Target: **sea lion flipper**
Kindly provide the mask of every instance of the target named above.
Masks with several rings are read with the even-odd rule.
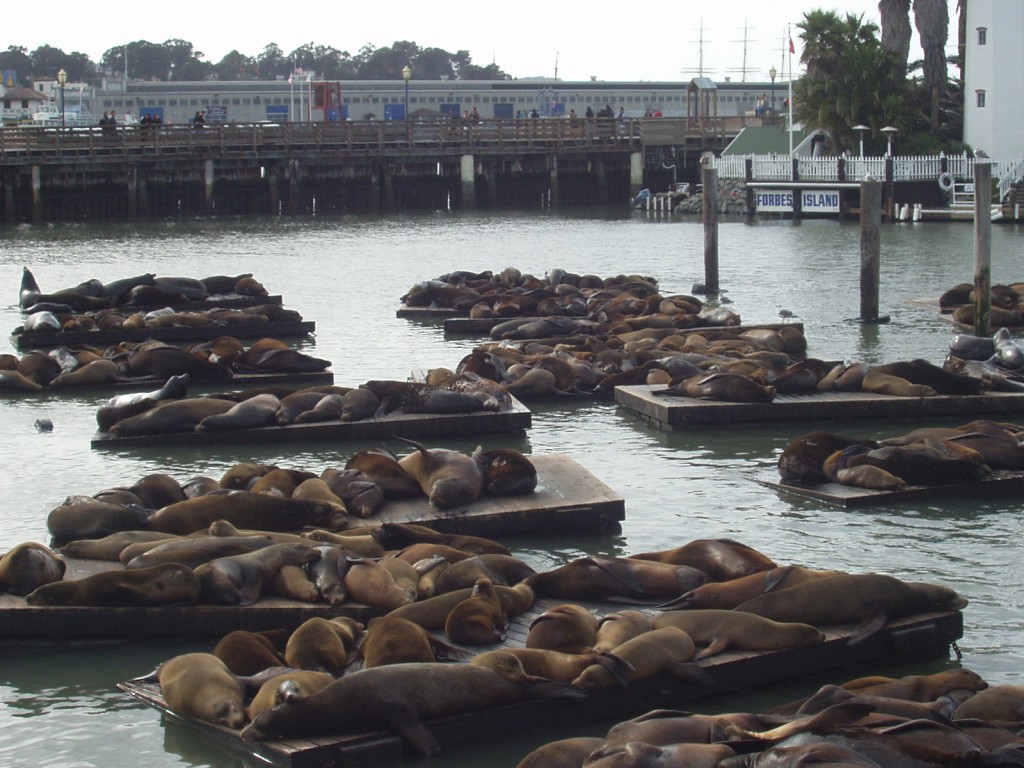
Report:
[[[792,566],[787,565],[772,569],[766,572],[763,592],[770,592],[783,583],[793,570]]]
[[[415,750],[422,756],[429,756],[440,751],[440,746],[435,737],[417,717],[415,713],[408,707],[396,707],[388,721],[390,728],[395,731]]]
[[[872,636],[882,628],[886,622],[886,616],[884,612],[879,612],[863,620],[854,630],[847,642],[847,645],[852,646],[858,644]]]
[[[616,679],[620,683],[625,687],[629,685],[629,673],[635,671],[635,667],[630,663],[610,652],[602,652],[596,659],[597,663],[609,671]]]
[[[694,661],[723,652],[729,647],[729,642],[727,638],[723,637],[715,637],[708,646],[700,651],[694,657]]]
[[[642,583],[634,571],[624,564],[612,558],[596,557],[583,558],[584,562],[590,563],[604,572],[633,592],[640,596],[644,595]]]
[[[691,662],[674,662],[669,665],[669,669],[674,676],[687,682],[699,685],[710,685],[716,682],[714,677],[705,669],[699,665]]]

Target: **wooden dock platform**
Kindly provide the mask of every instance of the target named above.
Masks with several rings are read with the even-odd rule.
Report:
[[[615,402],[661,430],[678,430],[696,427],[781,422],[804,422],[822,420],[847,420],[871,418],[910,419],[956,416],[1007,415],[1024,412],[1024,392],[991,392],[979,395],[939,395],[928,397],[902,397],[863,392],[828,392],[809,395],[780,395],[769,403],[732,403],[674,396],[653,395],[652,391],[665,388],[646,385],[619,386],[615,390]]]
[[[825,627],[825,643],[792,650],[769,652],[727,652],[696,662],[714,678],[710,685],[695,685],[667,675],[591,691],[585,700],[540,699],[435,720],[425,723],[442,748],[515,736],[553,722],[568,726],[616,717],[627,718],[656,708],[683,709],[693,701],[810,676],[872,662],[889,664],[948,657],[950,645],[963,635],[963,618],[960,612],[920,614],[892,622],[858,645],[847,645],[853,625]],[[236,730],[183,718],[170,712],[157,685],[126,682],[117,687],[144,703],[158,709],[172,720],[192,725],[235,753],[287,768],[323,768],[340,765],[396,765],[412,755],[398,736],[389,731],[283,741],[243,742]],[[505,646],[522,647],[530,622],[557,601],[540,601],[513,622]],[[605,604],[600,611],[587,604],[596,613],[608,613],[622,608]],[[496,646],[472,648],[479,653]]]
[[[489,336],[492,329],[499,324],[513,319],[534,320],[540,320],[544,318],[471,318],[467,316],[444,316],[443,327],[446,335],[471,336]],[[699,326],[676,329],[679,335],[712,331],[725,331],[739,334],[749,330],[762,329],[778,331],[784,326],[780,323],[766,323],[762,324],[746,324],[735,326]],[[803,331],[803,323],[793,322],[784,325]],[[587,334],[580,333],[571,338],[588,338]]]
[[[412,307],[402,306],[396,312],[396,318],[412,319],[445,320],[451,318],[468,318],[469,314],[469,310],[459,310],[451,308],[431,307]]]
[[[11,338],[16,348],[20,350],[40,349],[80,344],[95,345],[154,340],[170,342],[187,342],[208,341],[228,334],[240,339],[271,337],[275,338],[308,337],[315,333],[315,321],[300,321],[295,322],[274,322],[232,325],[211,325],[187,327],[124,329],[105,331],[42,331],[32,332],[16,331]]]
[[[108,640],[158,638],[190,639],[221,636],[234,629],[260,630],[278,627],[293,627],[314,616],[347,615],[362,621],[380,611],[357,603],[334,607],[324,604],[307,604],[281,598],[262,598],[258,603],[245,607],[204,605],[148,608],[134,607],[63,607],[29,606],[24,598],[0,593],[0,640]],[[566,454],[529,456],[538,471],[538,485],[535,493],[508,497],[486,497],[463,507],[441,512],[430,506],[426,498],[391,501],[373,517],[364,521],[353,518],[350,525],[373,525],[387,522],[423,525],[445,533],[458,533],[492,538],[580,529],[591,531],[615,528],[625,517],[625,499]],[[100,571],[120,569],[121,563],[65,558],[69,568],[65,578],[80,578]]]
[[[347,422],[335,421],[207,432],[186,431],[161,434],[120,437],[109,433],[97,433],[91,440],[91,447],[105,449],[126,449],[155,446],[197,446],[236,443],[304,442],[319,440],[341,441],[383,439],[398,436],[412,438],[460,436],[503,433],[521,435],[532,426],[532,414],[524,404],[513,397],[510,407],[501,411],[479,411],[459,414],[405,413],[395,411],[385,416]]]
[[[994,470],[979,481],[926,486],[912,485],[899,490],[872,490],[832,482],[811,486],[806,486],[782,482],[776,472],[759,474],[751,478],[763,486],[794,495],[826,502],[850,508],[918,500],[959,496],[975,498],[985,498],[1024,494],[1024,471]]]
[[[189,388],[223,388],[226,384],[234,387],[253,388],[274,385],[294,385],[301,387],[334,384],[334,373],[329,370],[319,371],[283,373],[235,373],[231,379],[217,381],[200,379],[190,381]],[[113,381],[90,385],[55,387],[47,387],[37,393],[18,389],[0,388],[0,398],[13,396],[40,395],[56,395],[61,397],[81,395],[91,396],[108,391],[123,393],[160,389],[166,382],[166,378],[147,377],[120,381]]]

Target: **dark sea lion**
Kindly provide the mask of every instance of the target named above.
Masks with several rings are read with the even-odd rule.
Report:
[[[318,423],[338,420],[342,417],[343,396],[338,394],[327,394],[310,409],[298,414],[292,422],[297,424]]]
[[[537,485],[537,469],[524,454],[514,449],[493,449],[485,452],[479,446],[473,454],[473,459],[480,465],[484,478],[483,490],[486,495],[504,496],[533,493]]]
[[[470,456],[454,450],[437,448],[429,449],[418,443],[402,438],[398,438],[413,445],[416,450],[398,460],[399,466],[417,481],[423,493],[428,496],[430,503],[438,509],[449,509],[471,503],[481,496],[483,489],[483,474],[480,467]]]
[[[379,486],[387,499],[414,498],[422,497],[423,493],[417,480],[404,470],[393,455],[377,450],[365,450],[355,454],[346,462],[345,469],[356,469],[365,477]]]
[[[348,599],[347,590],[344,585],[344,579],[349,563],[346,557],[345,550],[340,547],[331,545],[315,547],[320,553],[320,557],[308,566],[310,576],[317,590],[321,600],[331,606],[341,605]]]
[[[208,294],[230,294],[236,292],[237,286],[240,280],[254,277],[252,273],[242,273],[237,275],[223,275],[221,274],[208,276],[200,279]]]
[[[903,361],[873,366],[870,371],[900,377],[914,384],[929,386],[939,394],[954,395],[964,395],[981,394],[990,388],[989,384],[983,380],[970,376],[950,372],[919,358],[908,361]]]
[[[738,606],[735,610],[753,613],[776,621],[805,623],[817,626],[850,623],[871,622],[851,637],[854,642],[864,639],[878,629],[885,621],[920,612],[959,610],[966,606],[967,601],[950,588],[918,582],[908,582],[883,574],[868,573],[864,574],[841,574],[766,593]]]
[[[307,620],[294,630],[288,639],[284,654],[288,665],[300,669],[324,672],[337,676],[341,675],[347,666],[356,656],[360,639],[364,629],[363,625],[348,617],[339,617],[332,619],[314,617]]]
[[[58,361],[51,356],[41,351],[32,350],[22,355],[18,362],[16,370],[19,374],[43,387],[49,386],[53,379],[62,373],[62,369]]]
[[[60,553],[67,557],[96,560],[119,561],[120,554],[127,546],[140,542],[147,542],[166,541],[175,535],[158,532],[137,530],[115,532],[99,539],[83,539],[70,541],[59,549]]]
[[[769,558],[751,547],[731,539],[699,539],[670,550],[630,555],[630,559],[648,560],[677,565],[686,565],[704,572],[714,581],[724,581],[775,568],[776,564]]]
[[[250,486],[259,478],[277,467],[273,465],[264,465],[252,462],[241,462],[228,469],[220,479],[221,488],[233,490],[249,490]]]
[[[418,542],[440,543],[476,554],[486,554],[490,553],[510,555],[511,551],[506,546],[487,538],[463,534],[445,534],[422,525],[395,523],[384,523],[372,530],[372,537],[387,549],[399,549]]]
[[[519,558],[510,555],[494,554],[482,554],[464,558],[450,565],[435,583],[436,593],[440,594],[472,586],[481,579],[487,579],[490,583],[512,586],[537,572]]]
[[[293,423],[297,417],[315,407],[328,394],[317,391],[301,390],[290,394],[280,399],[279,407],[276,416],[277,423],[282,426]]]
[[[110,433],[123,437],[194,431],[197,424],[207,417],[227,412],[235,405],[229,401],[212,398],[199,397],[162,402],[158,401],[156,406],[139,414],[119,421],[108,428]]]
[[[280,468],[274,468],[257,479],[249,487],[249,492],[270,494],[286,498],[291,498],[296,488],[307,479],[315,478],[315,474],[304,470]]]
[[[909,719],[927,719],[948,723],[956,705],[951,699],[940,699],[927,704],[894,697],[887,697],[855,693],[833,684],[828,684],[820,688],[805,701],[797,711],[796,715],[805,715],[814,714],[836,704],[853,701],[871,705],[876,713]]]
[[[773,386],[761,384],[746,374],[717,372],[708,374],[702,374],[684,379],[674,386],[660,390],[652,390],[651,394],[667,396],[680,396],[729,402],[771,402],[776,394]]]
[[[254,675],[274,666],[285,666],[287,663],[279,646],[275,641],[276,636],[287,634],[282,630],[275,630],[268,632],[256,632],[245,630],[235,630],[223,636],[214,647],[212,654],[221,660],[233,674],[245,676]]]
[[[861,445],[871,448],[877,447],[877,441],[848,437],[843,435],[822,431],[815,431],[797,437],[784,448],[779,457],[777,465],[782,482],[809,485],[822,484],[828,481],[822,469],[825,459],[836,452],[852,445]]]
[[[722,582],[713,582],[702,585],[659,607],[663,609],[675,608],[684,609],[732,609],[760,595],[770,591],[785,588],[814,579],[823,578],[838,574],[840,571],[808,569],[802,566],[788,565]]]
[[[548,742],[531,751],[517,764],[516,768],[582,768],[589,754],[604,744],[604,739],[599,737],[572,737]]]
[[[256,428],[274,425],[280,401],[276,396],[269,394],[261,394],[236,404],[224,412],[204,417],[195,426],[195,431],[199,432],[208,431],[221,431]]]
[[[662,612],[652,618],[654,627],[674,626],[688,633],[698,646],[707,646],[694,657],[699,659],[732,649],[747,650],[778,650],[801,647],[824,642],[825,634],[809,624],[777,622],[740,611],[713,610],[679,610]]]
[[[244,688],[236,675],[232,673],[222,661],[212,654],[202,653],[190,653],[171,658],[159,666],[157,675],[162,695],[169,709],[179,716],[236,729],[245,723]]]
[[[619,746],[603,745],[594,750],[586,759],[585,765],[589,768],[619,768],[623,766],[634,766],[638,768],[654,768],[654,766],[672,766],[676,768],[710,768],[721,765],[726,765],[725,761],[737,754],[735,750],[726,744],[695,744],[691,743],[663,746],[633,741]]]
[[[977,481],[991,471],[976,455],[962,455],[952,451],[941,443],[914,443],[906,446],[885,446],[873,449],[846,449],[841,468],[846,467],[854,468],[862,464],[866,464],[881,468],[909,484],[918,485],[936,485],[950,483]]]
[[[121,373],[121,367],[116,361],[109,359],[98,359],[85,364],[72,371],[65,371],[54,378],[50,383],[50,387],[62,387],[89,386],[111,382],[117,382],[125,380]]]
[[[191,568],[171,563],[144,569],[105,571],[78,579],[50,583],[39,587],[25,598],[30,605],[138,606],[192,605],[198,602],[200,593],[199,581]]]
[[[167,379],[173,376],[188,373],[193,380],[222,381],[232,378],[233,374],[229,367],[213,362],[180,348],[157,342],[140,344],[128,355],[127,366],[132,375],[151,377],[160,380]]]
[[[237,491],[225,494],[211,494],[190,499],[166,506],[153,513],[147,521],[148,529],[183,535],[207,528],[217,520],[225,520],[239,528],[273,531],[296,531],[308,526],[336,529],[344,526],[346,520],[330,506],[317,502],[277,497],[269,494]]]
[[[336,679],[333,675],[323,672],[304,670],[292,670],[275,676],[263,683],[247,707],[248,720],[256,719],[262,713],[283,702],[291,702],[310,695],[320,690]]]
[[[357,733],[385,729],[395,731],[420,754],[427,755],[438,751],[439,744],[422,722],[463,713],[479,711],[540,696],[554,696],[578,698],[581,694],[554,683],[535,685],[516,685],[491,670],[462,664],[415,663],[368,668],[342,677],[318,692],[293,703],[281,704],[263,713],[243,730],[243,738],[248,741]]]
[[[213,559],[241,554],[269,546],[273,543],[269,537],[249,536],[232,537],[220,536],[199,536],[178,538],[167,542],[159,542],[156,546],[124,563],[126,568],[145,568],[164,563],[179,563],[194,568]]]
[[[90,499],[71,503],[66,503],[55,508],[47,514],[47,528],[57,546],[78,539],[98,539],[120,531],[141,530],[145,528],[151,511],[139,508],[107,503]]]
[[[567,653],[579,653],[592,647],[596,641],[596,632],[598,625],[598,617],[582,606],[575,604],[564,604],[550,608],[535,619],[530,625],[524,647],[552,650]]]
[[[0,373],[0,391],[11,391],[38,392],[43,390],[44,386],[28,378],[16,370],[2,370]]]
[[[219,558],[202,564],[193,571],[202,586],[202,602],[226,605],[249,605],[255,603],[284,564],[303,566],[319,557],[319,552],[313,547],[300,544],[286,544],[282,543],[269,546],[244,554]]]
[[[123,420],[139,415],[157,406],[159,401],[147,398],[143,398],[120,406],[102,406],[97,410],[96,417],[98,427],[101,432],[109,432],[112,426]]]
[[[349,513],[360,518],[368,518],[380,510],[385,502],[385,495],[383,490],[375,483],[366,478],[360,471],[351,469],[341,470],[329,467],[323,470],[321,477],[333,493],[340,498]]]
[[[44,584],[61,581],[66,570],[66,563],[49,548],[38,542],[24,542],[13,547],[0,557],[0,593],[7,592],[14,595],[25,596]]]
[[[574,600],[609,600],[647,602],[676,597],[706,582],[709,578],[703,572],[685,565],[677,566],[649,561],[594,556],[581,558],[549,571],[534,574],[523,580],[540,596]]]

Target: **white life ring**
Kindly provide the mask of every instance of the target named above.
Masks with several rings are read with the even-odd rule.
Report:
[[[953,190],[955,181],[951,173],[945,172],[938,177],[938,184],[940,189],[944,192],[949,192]]]

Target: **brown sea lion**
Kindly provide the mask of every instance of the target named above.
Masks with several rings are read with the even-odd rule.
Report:
[[[445,534],[422,525],[395,523],[384,523],[372,530],[372,537],[386,549],[400,549],[411,544],[422,542],[440,543],[476,554],[499,554],[510,555],[511,551],[506,546],[487,538],[461,534]]]
[[[223,662],[233,674],[245,676],[253,675],[275,666],[285,666],[287,663],[279,646],[286,638],[287,633],[282,630],[274,630],[266,632],[256,632],[245,630],[235,630],[223,636],[212,649],[212,654]]]
[[[653,768],[658,765],[675,768],[714,768],[737,754],[734,749],[724,744],[682,744],[662,746],[641,742],[634,741],[618,746],[603,745],[588,755],[584,764],[588,768]]]
[[[537,485],[537,469],[523,453],[513,449],[493,449],[485,452],[478,447],[472,457],[480,466],[484,476],[483,487],[484,493],[488,495],[501,496],[520,495],[534,492]]]
[[[782,482],[809,485],[823,484],[828,481],[822,469],[825,460],[831,455],[852,445],[862,445],[871,448],[877,447],[876,441],[850,437],[823,431],[814,431],[797,437],[782,450],[777,463],[778,471]]]
[[[471,503],[480,497],[483,491],[484,478],[481,468],[473,458],[457,451],[437,448],[429,449],[411,440],[400,438],[414,446],[416,450],[398,460],[399,466],[416,480],[432,505],[439,509],[449,509]]]
[[[650,617],[643,613],[633,610],[624,610],[602,616],[599,621],[593,649],[597,651],[608,652],[629,640],[654,628]]]
[[[490,579],[480,578],[473,587],[470,596],[453,606],[445,620],[445,634],[453,642],[471,645],[484,645],[502,642],[505,638],[508,627],[508,621],[502,604]]]
[[[137,606],[190,605],[198,602],[200,594],[199,580],[192,569],[179,564],[170,563],[143,569],[106,571],[81,578],[50,583],[39,587],[27,595],[26,600],[31,605]]]
[[[357,655],[359,639],[364,629],[363,625],[348,617],[339,617],[329,620],[318,616],[307,620],[294,630],[289,637],[285,650],[285,659],[290,666],[306,670],[325,672],[339,677],[346,667]]]
[[[604,743],[604,739],[597,737],[571,737],[548,742],[531,751],[517,764],[516,768],[582,768],[588,755]]]
[[[411,585],[399,582],[384,560],[378,561],[364,558],[350,563],[344,577],[344,586],[350,600],[372,606],[389,610],[415,602],[418,596],[417,577]],[[401,563],[407,567],[412,567],[405,563]]]
[[[66,570],[66,563],[49,548],[38,542],[24,542],[13,547],[0,557],[0,593],[6,592],[14,595],[25,596],[44,584],[61,581]]]
[[[626,600],[647,602],[676,597],[708,581],[707,574],[685,565],[678,566],[643,560],[594,556],[581,558],[549,571],[534,574],[523,580],[540,596],[574,600]]]
[[[707,679],[707,673],[702,673],[699,667],[689,664],[695,653],[695,643],[685,632],[674,627],[665,627],[649,631],[635,637],[612,650],[613,655],[633,668],[628,674],[628,680],[646,679],[666,672],[697,682],[701,679]],[[617,679],[604,665],[594,664],[586,668],[572,683],[573,686],[586,689],[604,687],[614,684]]]
[[[116,532],[138,530],[144,529],[151,515],[149,510],[117,504],[111,504],[87,498],[82,499],[76,497],[50,511],[47,516],[47,528],[56,546],[78,539],[99,539]]]
[[[273,543],[269,537],[263,536],[189,536],[166,541],[157,541],[153,547],[125,561],[125,567],[130,569],[145,568],[164,563],[178,563],[194,568],[213,559],[247,553],[269,546]]]
[[[861,385],[861,389],[866,392],[903,397],[931,397],[938,394],[936,390],[926,384],[915,384],[904,378],[873,369],[864,376]]]
[[[531,622],[525,644],[526,648],[545,649],[567,653],[579,653],[592,647],[596,641],[596,632],[599,618],[581,605],[569,603],[555,606],[544,612]]]
[[[468,660],[473,654],[446,643],[419,625],[402,617],[389,614],[371,620],[360,650],[365,668],[402,663]]]
[[[953,720],[961,720],[973,718],[990,722],[1013,723],[1024,723],[1024,685],[993,685],[974,694],[955,709]]]
[[[929,387],[939,394],[950,395],[967,395],[980,394],[990,389],[990,384],[985,380],[972,376],[950,372],[925,360],[919,358],[908,361],[903,361],[873,366],[870,371],[895,376],[915,384]]]
[[[706,609],[702,610],[679,610],[662,612],[652,618],[653,627],[674,626],[688,633],[698,646],[706,646],[693,658],[700,659],[732,649],[747,650],[778,650],[801,647],[824,642],[825,634],[809,624],[777,622],[739,611]]]
[[[213,494],[186,500],[160,508],[148,518],[147,527],[152,530],[183,535],[207,528],[216,521],[225,520],[236,527],[270,531],[297,531],[306,526],[316,526],[335,529],[345,527],[345,516],[339,514],[330,506],[319,502],[276,497],[270,494],[237,491],[226,494]]]
[[[609,653],[589,651],[578,654],[569,654],[541,649],[511,648],[502,648],[477,654],[469,664],[494,669],[512,682],[523,682],[533,679],[545,679],[571,683],[588,667],[595,664],[603,666],[625,685],[627,681],[626,675],[632,671],[628,664]]]
[[[933,701],[956,690],[981,691],[987,688],[988,684],[981,676],[969,669],[959,667],[927,675],[911,675],[895,678],[875,676],[850,680],[842,684],[845,689],[865,694],[904,698],[912,701],[923,702]]]
[[[201,397],[158,402],[156,406],[137,415],[122,419],[108,428],[110,433],[123,437],[194,431],[196,425],[206,417],[227,412],[235,405],[231,401]]]
[[[416,601],[393,610],[388,614],[405,618],[431,631],[443,629],[450,611],[457,605],[472,595],[472,587]],[[535,595],[529,587],[521,583],[514,587],[494,586],[494,590],[501,602],[507,618],[511,618],[529,610],[535,599]]]
[[[631,559],[649,560],[676,565],[686,565],[704,572],[714,581],[725,581],[772,569],[777,565],[769,558],[751,547],[731,539],[703,539],[692,541],[682,546],[669,550],[630,555]]]
[[[195,431],[200,432],[211,431],[224,431],[242,429],[250,429],[270,426],[276,423],[276,417],[280,401],[277,397],[271,394],[261,394],[244,400],[234,405],[227,411],[204,417],[195,426]]]
[[[765,572],[753,574],[724,582],[714,582],[699,586],[674,600],[659,606],[663,609],[673,608],[686,609],[732,609],[767,592],[788,587],[814,579],[836,575],[839,571],[810,569],[802,566],[788,565],[778,567]]]
[[[436,740],[422,722],[452,715],[489,709],[539,696],[579,697],[579,693],[552,682],[535,685],[516,685],[491,670],[464,664],[414,663],[368,668],[342,677],[321,690],[294,703],[283,703],[265,712],[250,723],[241,734],[248,741],[360,733],[383,729],[395,731],[420,754],[427,755],[440,750]]]
[[[435,582],[435,593],[440,594],[472,586],[482,579],[487,579],[491,584],[515,585],[537,571],[515,556],[498,554],[482,554],[464,558],[450,564]]]
[[[372,450],[364,450],[352,456],[345,465],[345,469],[356,469],[365,477],[379,486],[387,499],[414,498],[422,497],[423,493],[417,480],[402,468],[394,456],[380,451]]]
[[[264,465],[251,462],[242,462],[234,465],[226,471],[219,481],[221,488],[229,490],[248,490],[255,481],[277,467],[273,465]]]
[[[122,381],[124,378],[121,371],[121,367],[116,361],[109,359],[98,359],[85,364],[72,371],[65,371],[54,378],[50,383],[50,387],[63,387],[86,386]]]
[[[271,545],[245,554],[218,558],[198,566],[194,572],[200,583],[203,602],[224,605],[248,605],[257,602],[263,591],[283,565],[305,565],[319,557],[319,552],[313,547],[300,544],[282,544]]]
[[[762,384],[751,377],[740,373],[717,373],[706,373],[686,378],[669,388],[660,390],[652,390],[651,394],[666,396],[679,396],[728,402],[771,402],[775,396],[775,387]]]
[[[320,601],[320,595],[316,586],[310,579],[305,567],[285,564],[281,567],[275,575],[266,591],[270,595],[305,603],[315,603]]]
[[[231,728],[241,728],[245,721],[244,686],[221,660],[212,654],[202,653],[190,653],[173,657],[160,665],[157,675],[162,695],[169,709],[180,716]]]
[[[336,679],[334,675],[324,672],[305,670],[292,670],[275,676],[264,682],[249,704],[247,710],[248,720],[253,720],[264,712],[283,702],[292,702],[321,690]]]
[[[164,541],[175,536],[171,534],[151,531],[133,530],[113,533],[99,539],[83,539],[71,541],[59,548],[59,552],[68,557],[96,560],[119,561],[120,552],[133,543]]]

